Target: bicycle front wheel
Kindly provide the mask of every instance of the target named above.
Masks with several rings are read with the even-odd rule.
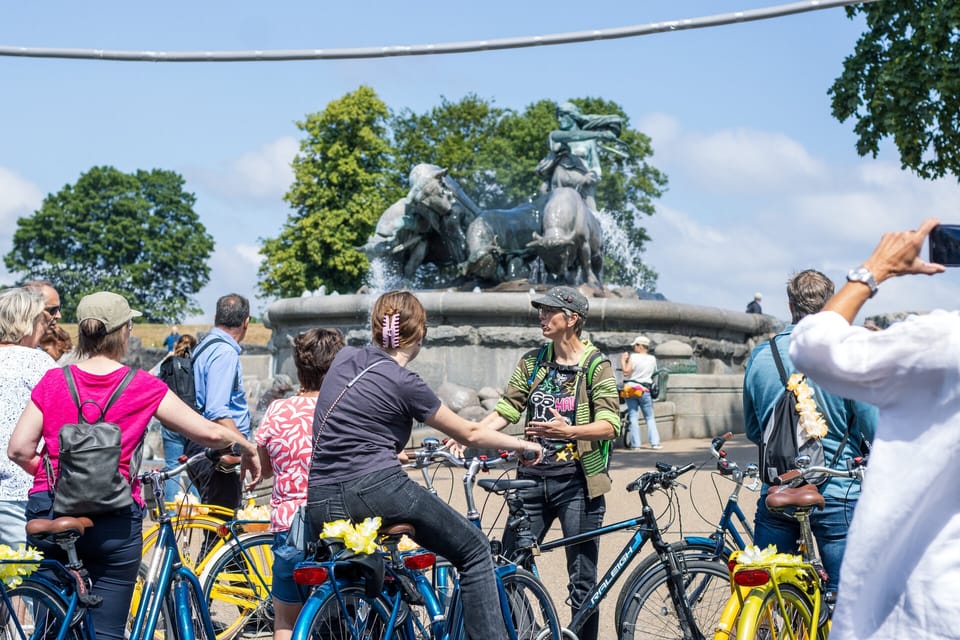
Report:
[[[623,613],[619,622],[619,637],[623,640],[631,640],[635,638],[684,640],[679,614],[670,595],[667,569],[661,566],[657,571],[648,575],[647,579],[639,583],[627,584]],[[729,575],[722,565],[716,562],[700,560],[686,560],[682,568],[682,582],[683,592],[692,614],[694,623],[703,635],[710,633],[721,614],[730,596]]]
[[[356,638],[367,640],[394,640],[403,636],[399,631],[388,635],[387,630],[390,613],[385,603],[380,598],[368,598],[363,587],[351,585],[339,589],[340,600],[332,591],[319,607],[309,624],[306,636],[296,636],[301,640],[350,640]],[[297,628],[301,627],[298,620]]]
[[[540,581],[531,573],[518,567],[516,572],[500,577],[509,607],[509,619],[505,618],[507,624],[508,638],[519,640],[542,640],[551,639],[560,640],[562,634],[558,616],[550,596]]]
[[[240,537],[225,545],[208,560],[201,582],[218,640],[259,637],[272,634],[274,616],[271,596],[274,534],[259,533]]]
[[[782,601],[782,607],[778,599],[776,590],[772,588],[756,590],[747,597],[737,622],[736,635],[738,639],[758,639],[769,640],[796,638],[826,640],[827,629],[817,629],[817,624],[813,617],[813,607],[803,591],[794,585],[780,584],[779,590]]]
[[[4,640],[39,640],[56,637],[58,632],[67,624],[66,618],[67,606],[60,594],[51,588],[39,583],[26,580],[17,587],[7,590],[4,598],[0,605],[0,637]],[[81,636],[79,629],[75,626],[67,629],[66,640],[80,640]]]

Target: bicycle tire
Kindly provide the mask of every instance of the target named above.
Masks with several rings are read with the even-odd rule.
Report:
[[[363,586],[349,585],[340,588],[339,593],[344,602],[342,608],[336,594],[331,590],[312,616],[305,636],[299,636],[305,640],[348,640],[355,637],[367,640],[388,640],[386,632],[390,615],[386,603],[380,598],[368,598]],[[405,640],[406,635],[398,628],[395,633],[390,636],[389,640]],[[301,626],[298,619],[297,627]]]
[[[563,634],[558,615],[551,598],[543,584],[531,573],[518,567],[515,572],[501,577],[502,583],[510,610],[508,637],[518,640],[544,640],[548,639],[561,640]]]
[[[783,610],[779,605],[776,591],[773,587],[753,590],[745,601],[736,625],[736,638],[768,640],[791,637],[786,629],[791,628],[796,638],[813,638],[812,630],[817,626],[813,618],[813,607],[806,595],[801,589],[791,584],[780,584],[779,590],[783,603]],[[827,629],[817,628],[817,640],[827,640]]]
[[[634,638],[683,640],[683,636],[678,615],[669,592],[667,569],[661,566],[658,571],[639,584],[627,585],[624,611],[618,625],[619,639],[624,640],[634,640]],[[690,605],[695,623],[702,632],[711,632],[730,596],[729,577],[726,568],[716,561],[691,560],[682,563],[684,591]]]
[[[625,601],[628,595],[636,593],[640,586],[662,567],[659,556],[654,552],[644,557],[631,572],[624,582],[624,588],[619,592],[614,612],[615,628],[619,628],[624,610]],[[671,549],[675,553],[682,555],[684,561],[701,560],[711,561],[714,556],[715,545],[710,545],[683,540],[669,544]],[[724,571],[727,571],[726,565],[722,565]]]
[[[274,533],[257,533],[244,535],[224,545],[207,560],[204,572],[200,579],[203,589],[203,596],[207,604],[217,635],[217,640],[230,640],[234,638],[260,637],[273,631],[274,619],[271,594]]]
[[[66,617],[68,607],[62,595],[54,589],[42,584],[28,579],[16,587],[6,590],[6,601],[0,602],[0,638],[7,640],[30,640],[54,637],[67,622]],[[67,630],[66,640],[81,640],[82,635],[78,625],[74,625]]]

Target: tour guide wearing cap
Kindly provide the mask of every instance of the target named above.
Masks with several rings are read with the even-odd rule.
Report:
[[[610,361],[590,342],[580,337],[589,309],[588,299],[574,287],[559,286],[530,301],[538,313],[539,325],[547,343],[524,354],[511,376],[493,412],[481,421],[485,426],[501,429],[509,423],[517,423],[526,412],[525,436],[544,444],[544,460],[537,465],[522,468],[517,474],[538,481],[535,488],[521,491],[524,507],[530,517],[533,534],[542,541],[552,522],[559,520],[564,537],[601,527],[605,510],[605,494],[612,487],[608,471],[610,442],[620,431],[618,388]],[[571,608],[576,612],[595,583],[599,541],[594,539],[565,547]],[[598,619],[594,614],[578,634],[581,639],[596,639]],[[508,550],[513,541],[505,536],[504,543]]]
[[[549,307],[563,309],[579,314],[585,320],[588,314],[589,305],[587,299],[581,292],[574,288],[565,286],[559,286],[551,289],[544,295],[531,301],[532,306],[539,309],[541,307]]]
[[[134,318],[143,316],[140,311],[132,310],[124,297],[112,292],[102,291],[83,297],[78,305],[76,311],[78,322],[90,319],[97,319],[105,325],[106,333],[110,333],[123,326]]]

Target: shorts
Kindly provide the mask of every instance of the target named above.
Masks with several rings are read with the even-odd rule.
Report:
[[[272,573],[272,583],[271,594],[274,599],[287,604],[301,604],[305,602],[308,594],[306,588],[301,587],[293,581],[293,570],[296,564],[304,560],[304,553],[286,545],[288,531],[275,532],[275,539],[272,547],[274,554]]]

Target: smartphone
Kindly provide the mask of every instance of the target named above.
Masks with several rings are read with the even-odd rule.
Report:
[[[929,262],[941,264],[947,267],[960,267],[960,225],[950,224],[942,224],[935,227],[928,236],[929,244]]]

